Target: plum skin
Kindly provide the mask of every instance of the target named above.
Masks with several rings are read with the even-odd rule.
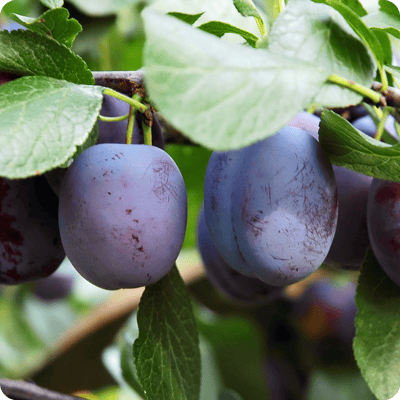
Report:
[[[26,179],[10,180],[0,177],[0,283],[10,285],[28,282],[49,276],[58,268],[65,256],[59,233],[57,213],[58,200],[43,177],[35,177]]]
[[[201,210],[197,227],[197,243],[206,272],[211,284],[233,301],[248,305],[263,304],[276,299],[282,293],[282,288],[269,285],[256,278],[252,278],[241,274],[228,265],[218,252],[213,243],[205,220],[204,211],[204,206]]]
[[[231,267],[242,273],[256,277],[268,284],[276,286],[284,286],[301,280],[313,273],[323,262],[332,242],[336,227],[337,215],[337,190],[332,167],[318,142],[304,131],[291,127],[284,127],[275,135],[246,148],[235,151],[212,154],[207,168],[205,180],[205,218],[213,241],[218,251]]]
[[[385,272],[393,282],[400,286],[400,266],[399,262],[400,258],[400,183],[383,180],[374,178],[370,190],[368,199],[367,216],[367,220],[370,240],[372,248],[376,258]]]
[[[187,209],[187,198],[185,184],[177,166],[168,154],[156,147],[143,145],[99,144],[88,149],[78,156],[68,169],[61,186],[59,211],[60,233],[66,253],[72,264],[82,276],[95,285],[105,289],[133,288],[152,284],[167,274],[173,265],[181,249],[186,229]]]
[[[340,264],[342,268],[356,270],[360,268],[369,245],[369,241],[367,223],[367,204],[369,189],[373,178],[341,166],[332,165],[334,172],[338,190],[338,198],[339,208],[336,232],[331,247],[324,262]],[[288,124],[290,125],[305,130],[316,139],[318,140],[318,131],[320,118],[305,112],[301,112]],[[354,121],[354,126],[371,136],[375,134],[376,128],[370,116],[360,118]]]

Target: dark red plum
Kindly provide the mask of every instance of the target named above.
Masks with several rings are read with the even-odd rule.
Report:
[[[301,280],[313,273],[324,261],[331,245],[336,228],[337,214],[337,189],[332,167],[317,140],[304,131],[291,127],[284,127],[275,135],[246,148],[229,152],[212,154],[207,168],[205,180],[205,218],[213,241],[218,251],[231,267],[242,273],[256,277],[268,284],[276,286],[284,286]],[[230,251],[230,259],[225,255]]]
[[[373,251],[382,268],[391,279],[398,285],[400,285],[400,183],[382,180],[374,178],[371,186],[368,200],[367,219],[370,240]]]
[[[59,234],[57,214],[58,200],[43,177],[35,177],[21,180],[10,180],[0,177],[0,283],[12,285],[35,280],[49,276],[58,268],[65,256]]]
[[[349,346],[351,346],[355,333],[355,319],[357,312],[355,300],[356,285],[352,282],[348,281],[342,284],[337,284],[330,279],[326,278],[307,287],[297,302],[295,309],[295,314],[301,329],[307,338],[316,341],[331,339],[338,339]]]
[[[276,299],[282,292],[282,288],[271,286],[263,282],[256,278],[252,278],[241,274],[234,269],[230,267],[217,251],[213,243],[205,221],[204,208],[201,211],[198,223],[197,238],[197,242],[198,246],[208,278],[213,285],[232,300],[240,303],[251,304],[262,304]]]
[[[181,249],[185,234],[187,214],[187,198],[185,186],[181,173],[172,158],[162,150],[156,147],[143,145],[100,144],[89,148],[77,157],[68,169],[61,186],[59,212],[61,238],[67,255],[72,264],[82,276],[95,285],[105,289],[133,288],[152,284],[167,274],[173,265]]]
[[[61,300],[67,297],[70,293],[73,287],[74,282],[74,278],[72,275],[60,274],[57,272],[52,275],[46,278],[39,280],[35,285],[33,292],[34,296],[42,301],[47,302],[51,302]]]

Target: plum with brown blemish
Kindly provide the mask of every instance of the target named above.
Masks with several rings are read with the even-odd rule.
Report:
[[[218,252],[213,243],[204,216],[204,208],[202,208],[199,218],[197,230],[197,243],[208,278],[213,286],[222,292],[230,299],[237,303],[250,305],[263,304],[274,300],[278,298],[282,292],[282,288],[269,285],[256,278],[249,277],[239,273],[235,269],[231,268]]]
[[[205,179],[205,205],[205,215],[210,234],[217,249],[230,266],[240,272],[256,277],[269,285],[282,286],[302,280],[315,271],[323,262],[329,250],[335,233],[338,213],[337,189],[332,167],[317,140],[302,130],[286,126],[275,135],[239,151],[227,152],[226,157],[234,159],[232,163],[220,163],[220,168],[213,168],[221,153],[215,153],[211,156]],[[237,257],[229,261],[225,256],[228,249]],[[225,182],[222,186],[219,181]]]
[[[98,144],[86,150],[76,158],[68,169],[61,187],[59,213],[61,238],[68,257],[79,273],[90,282],[104,289],[134,288],[152,284],[167,274],[173,265],[181,249],[186,229],[187,209],[187,198],[185,185],[181,173],[172,158],[162,150],[153,146],[116,144]]]
[[[371,245],[376,258],[385,272],[396,284],[400,286],[400,183],[378,179],[374,178],[370,190],[368,200],[367,217],[368,229]]]
[[[58,200],[43,176],[18,180],[9,180],[5,178],[0,178],[0,284],[20,284],[49,276],[58,268],[65,256],[59,233],[58,222]]]

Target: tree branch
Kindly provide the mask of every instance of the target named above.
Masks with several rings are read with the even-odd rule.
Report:
[[[11,399],[16,400],[80,400],[84,398],[66,395],[57,392],[42,388],[33,383],[30,383],[22,381],[17,381],[5,379],[0,379],[0,387],[4,394]]]

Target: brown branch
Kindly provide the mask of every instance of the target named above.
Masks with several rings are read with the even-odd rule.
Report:
[[[22,381],[17,381],[6,379],[0,379],[0,387],[3,393],[9,398],[15,400],[80,400],[84,398],[71,396],[63,394],[40,387],[35,384]]]

